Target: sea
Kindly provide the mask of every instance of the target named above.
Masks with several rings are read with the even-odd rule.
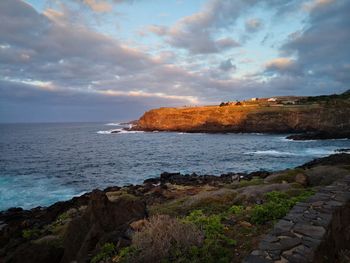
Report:
[[[13,207],[20,207],[27,209],[39,206],[47,206],[59,201],[66,200],[97,188],[101,189],[114,185],[122,186],[130,184],[141,184],[146,178],[157,177],[163,172],[175,172],[219,175],[223,173],[234,172],[249,172],[261,170],[274,171],[295,167],[319,157],[323,157],[335,153],[337,149],[350,148],[350,140],[333,140],[297,141],[287,140],[285,135],[263,134],[211,134],[168,132],[129,132],[122,129],[128,126],[117,123],[47,123],[43,124],[0,124],[0,211]]]

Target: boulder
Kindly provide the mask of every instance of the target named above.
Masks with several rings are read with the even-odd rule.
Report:
[[[76,261],[79,262],[87,262],[90,258],[103,243],[110,242],[119,242],[129,228],[129,224],[134,221],[145,218],[147,215],[145,203],[138,199],[125,198],[121,197],[111,202],[103,191],[96,190],[91,193],[90,201],[84,214],[73,219],[69,224],[66,234],[63,239],[64,253],[61,263]]]

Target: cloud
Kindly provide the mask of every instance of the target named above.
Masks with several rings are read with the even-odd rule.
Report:
[[[335,2],[337,0],[313,0],[309,2],[304,4],[303,7],[306,11],[313,11],[315,9],[322,8]]]
[[[246,20],[245,25],[245,27],[247,31],[252,33],[255,32],[259,31],[262,28],[263,24],[261,20],[259,19],[254,18]]]
[[[185,49],[194,54],[201,54],[216,53],[236,47],[240,46],[238,42],[230,37],[222,38],[221,39],[216,36],[216,32],[221,29],[226,29],[233,25],[243,8],[249,4],[247,1],[229,1],[209,0],[205,5],[202,10],[198,12],[180,19],[172,27],[156,26],[154,25],[149,28],[150,31],[160,36],[164,37],[169,44],[175,47]]]
[[[98,12],[108,12],[112,11],[113,7],[112,4],[107,1],[97,0],[83,0],[83,3],[90,7],[93,11]]]
[[[235,70],[237,67],[233,64],[232,59],[228,59],[226,60],[221,62],[219,66],[219,70],[220,69],[224,71],[228,71]]]
[[[229,50],[240,45],[230,34],[238,18],[245,18],[244,14],[253,15],[249,11],[258,2],[265,8],[272,8],[278,13],[295,10],[296,2],[301,6],[300,1],[278,1],[273,0],[266,2],[251,0],[222,1],[210,0],[199,12],[181,19],[169,27],[155,25],[147,28],[152,32],[160,36],[157,48],[153,46],[142,50],[111,36],[98,32],[95,27],[80,22],[70,10],[60,9],[48,9],[40,13],[27,3],[17,0],[0,0],[0,121],[22,119],[20,112],[30,120],[31,110],[42,115],[40,121],[49,120],[63,120],[65,113],[70,120],[84,120],[101,118],[124,115],[128,118],[137,118],[146,109],[162,106],[176,106],[192,104],[204,104],[256,96],[267,96],[293,94],[308,95],[323,93],[332,93],[347,89],[350,81],[350,57],[347,45],[350,41],[349,2],[340,0],[326,5],[320,5],[305,12],[305,27],[293,34],[281,44],[277,58],[264,62],[257,56],[252,63],[249,47],[241,46],[248,52],[245,57],[233,55]],[[261,72],[241,73],[249,62],[254,65],[262,65]],[[186,49],[190,54],[179,52],[176,48]],[[264,16],[264,24],[269,22]]]
[[[113,11],[115,4],[126,3],[131,3],[135,1],[131,0],[74,0],[74,1],[87,7],[93,11],[99,13],[104,13]]]
[[[314,1],[314,7],[310,11],[309,25],[303,31],[293,35],[282,47],[282,53],[288,55],[293,54],[297,56],[297,62],[303,73],[313,78],[320,78],[326,81],[337,81],[338,85],[342,85],[344,88],[349,85],[350,77],[350,70],[349,66],[350,62],[350,53],[348,47],[350,40],[350,15],[350,2],[345,0],[337,1]]]
[[[279,57],[281,58],[276,58],[267,62],[265,66],[267,72],[271,72],[286,73],[296,72],[298,69],[297,65],[295,60],[289,58],[283,57]]]

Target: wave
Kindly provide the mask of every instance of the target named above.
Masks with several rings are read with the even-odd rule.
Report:
[[[318,148],[308,148],[303,151],[293,152],[284,151],[272,150],[261,150],[250,152],[244,153],[247,154],[265,155],[276,156],[325,156],[336,153],[336,152],[337,151],[333,150]]]
[[[104,125],[106,126],[121,126],[121,123],[108,123],[106,124]]]
[[[97,131],[98,134],[129,134],[144,133],[144,131],[132,131],[126,130],[123,128],[119,128],[121,129],[115,129],[107,130]]]
[[[324,141],[346,141],[350,139],[347,138],[343,138],[327,139],[315,139],[303,140],[299,140],[287,139],[289,138],[282,136],[284,137],[278,137],[280,141],[290,142],[303,143],[311,142]]]

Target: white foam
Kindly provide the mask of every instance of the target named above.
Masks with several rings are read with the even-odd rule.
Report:
[[[113,129],[109,130],[97,131],[98,134],[129,134],[144,133],[143,131],[133,131],[127,130],[123,128],[118,128],[120,129]]]
[[[296,155],[295,153],[289,152],[285,152],[274,150],[260,150],[256,151],[246,153],[249,154],[268,155],[279,156],[288,155]]]
[[[335,150],[326,149],[320,148],[308,148],[303,151],[293,152],[284,151],[270,150],[260,150],[252,152],[244,153],[247,154],[267,155],[274,156],[320,156],[324,156],[332,154],[336,153],[335,152]]]
[[[104,125],[108,126],[119,126],[122,124],[118,123],[108,123]]]

